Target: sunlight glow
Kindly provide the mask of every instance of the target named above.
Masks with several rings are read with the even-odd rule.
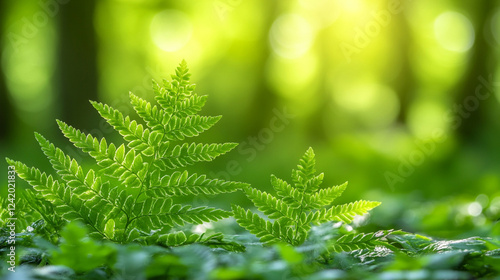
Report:
[[[447,114],[447,108],[442,104],[436,101],[436,99],[428,97],[429,98],[420,98],[414,101],[408,112],[408,127],[413,135],[421,139],[433,139],[435,131],[447,132],[450,125],[446,118]]]
[[[287,59],[276,55],[270,56],[270,57],[267,63],[267,76],[271,85],[278,93],[287,98],[298,99],[302,101],[310,100],[314,91],[304,90],[306,86],[312,82],[317,74],[318,61],[313,55],[309,53],[297,59]]]
[[[342,7],[338,7],[341,5],[339,1],[325,0],[299,0],[300,5],[301,9],[300,8],[301,13],[305,15],[312,25],[317,29],[326,27],[330,25],[336,21],[343,11]]]
[[[480,203],[476,202],[471,202],[468,207],[468,211],[469,215],[474,216],[479,216],[481,213],[483,208],[482,207]]]
[[[364,4],[362,0],[337,0],[338,5],[343,8],[341,9],[344,11],[346,11],[352,13],[359,13],[363,8]]]
[[[165,10],[155,15],[152,21],[150,27],[151,36],[155,44],[161,49],[167,52],[174,52],[180,50],[188,43],[191,38],[193,30],[193,27],[191,22],[187,15],[177,10]]]
[[[394,90],[384,85],[371,83],[367,83],[363,84],[355,85],[336,91],[333,97],[334,101],[345,110],[349,111],[358,117],[365,125],[369,125],[371,127],[382,127],[391,124],[396,118],[399,112],[400,107],[399,100]]]
[[[300,57],[306,53],[311,47],[314,37],[313,31],[309,22],[301,16],[297,14],[286,14],[277,18],[272,25],[269,36],[270,43],[272,48],[275,53],[282,57],[291,59]]]
[[[451,11],[440,14],[434,22],[434,33],[437,41],[444,49],[455,52],[466,52],[472,47],[475,37],[474,29],[469,19],[462,14],[457,12],[449,12]]]

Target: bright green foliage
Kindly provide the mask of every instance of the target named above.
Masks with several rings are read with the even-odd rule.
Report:
[[[285,242],[294,245],[301,245],[307,237],[312,224],[320,224],[330,221],[340,221],[346,223],[350,223],[356,215],[362,215],[380,204],[379,202],[366,201],[362,200],[346,204],[331,206],[334,200],[342,194],[348,184],[320,189],[324,174],[316,175],[314,153],[310,147],[301,159],[296,170],[292,170],[292,178],[293,186],[285,181],[273,176],[271,178],[271,183],[276,191],[278,198],[272,195],[250,187],[245,189],[247,196],[261,212],[274,221],[267,220],[249,210],[245,210],[241,207],[234,205],[233,210],[234,216],[240,225],[258,237],[265,243]]]
[[[384,240],[388,235],[393,234],[399,234],[402,232],[390,230],[382,230],[377,232],[367,233],[351,234],[347,234],[343,235],[337,239],[332,241],[330,245],[326,247],[328,251],[339,252],[346,252],[358,250],[368,249],[373,250],[377,246],[381,246],[386,247],[395,251],[400,251],[394,248],[387,240]]]
[[[51,263],[55,265],[62,265],[70,267],[78,273],[85,272],[106,264],[115,258],[116,250],[108,244],[99,244],[87,236],[87,229],[76,222],[71,222],[62,230],[61,235],[64,240],[58,248],[51,251]]]
[[[195,207],[176,203],[176,197],[192,195],[210,195],[233,192],[248,185],[243,183],[213,179],[207,179],[205,175],[192,174],[178,169],[202,161],[210,161],[236,147],[235,143],[207,144],[184,142],[189,138],[197,136],[214,125],[221,118],[196,115],[205,104],[206,96],[199,96],[194,93],[195,86],[189,82],[188,68],[183,60],[170,81],[165,80],[162,86],[154,83],[155,98],[159,105],[154,105],[132,94],[130,96],[133,107],[145,124],[145,126],[107,105],[96,102],[90,102],[103,118],[122,135],[125,143],[120,145],[109,143],[105,138],[99,139],[58,120],[59,127],[63,133],[75,146],[95,159],[99,168],[86,171],[76,161],[39,134],[35,134],[36,138],[59,178],[19,162],[7,159],[10,164],[15,166],[17,174],[31,185],[36,192],[28,195],[30,200],[38,200],[33,208],[46,223],[56,230],[61,226],[60,220],[71,221],[77,220],[88,226],[90,236],[122,242],[147,239],[150,244],[154,236],[161,245],[174,246],[195,242],[206,243],[218,241],[222,244],[220,236],[204,237],[183,232],[169,233],[177,227],[189,224],[200,224],[229,217],[231,212],[205,206]]]

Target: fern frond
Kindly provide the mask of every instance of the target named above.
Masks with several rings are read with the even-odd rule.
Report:
[[[230,212],[219,209],[208,207],[199,207],[193,208],[189,205],[174,204],[172,199],[159,199],[147,198],[146,200],[140,203],[136,203],[134,207],[134,212],[135,216],[132,220],[141,228],[145,229],[149,228],[152,230],[162,228],[166,226],[171,228],[177,225],[182,226],[186,224],[201,224],[205,222],[211,222],[226,218],[230,216]]]
[[[157,172],[150,177],[152,187],[147,190],[147,195],[151,197],[167,197],[176,196],[197,195],[201,194],[210,195],[233,192],[239,189],[250,186],[248,184],[239,182],[219,180],[220,179],[207,179],[205,175],[201,175],[193,174],[189,175],[187,171],[179,172],[181,171],[175,171],[170,175],[166,175],[161,178]]]
[[[145,245],[151,245],[155,244],[167,247],[177,247],[196,243],[205,245],[212,248],[219,248],[234,252],[244,252],[246,247],[236,242],[229,241],[224,239],[224,237],[221,233],[209,234],[211,235],[203,234],[187,234],[182,231],[177,231],[171,233],[161,234],[157,234],[155,231],[155,234],[143,237],[140,237],[135,240]]]
[[[249,210],[245,211],[241,206],[233,205],[232,208],[234,216],[239,225],[258,237],[260,241],[266,244],[282,242],[292,243],[293,234],[291,228],[283,227],[277,220],[273,223],[265,220]]]
[[[350,223],[356,215],[363,215],[381,203],[361,200],[361,201],[324,208],[332,204],[334,200],[342,194],[348,183],[324,189],[319,189],[324,177],[323,173],[316,175],[314,153],[310,147],[300,160],[296,170],[292,170],[292,176],[293,186],[271,174],[271,183],[279,196],[277,197],[250,187],[245,189],[247,196],[259,210],[270,219],[274,219],[274,223],[263,219],[249,211],[245,211],[237,207],[233,207],[237,221],[241,226],[260,237],[264,237],[262,242],[269,243],[283,241],[293,245],[300,245],[305,241],[313,224],[319,224],[331,221],[341,221],[345,223]],[[269,231],[270,228],[274,229],[278,225],[276,231]]]
[[[193,95],[185,99],[180,103],[178,105],[175,112],[174,111],[174,116],[179,117],[185,117],[196,114],[198,112],[202,109],[206,102],[207,98],[206,94],[203,96]]]
[[[165,132],[165,127],[169,121],[171,117],[171,115],[156,106],[153,106],[148,102],[143,99],[138,97],[130,92],[130,99],[134,109],[137,113],[146,123],[149,128],[154,131],[160,131]]]
[[[300,160],[296,170],[292,170],[292,180],[296,188],[302,192],[309,194],[315,192],[321,183],[323,178],[322,174],[315,176],[316,171],[315,168],[315,157],[313,149],[309,148],[304,155]]]
[[[195,95],[185,96],[182,98],[178,98],[175,93],[169,95],[165,89],[161,87],[155,82],[153,82],[153,87],[155,94],[155,98],[158,103],[167,113],[171,114],[176,117],[185,117],[193,115],[200,111],[206,103],[207,96],[201,96]],[[194,90],[194,85],[190,85],[189,91]]]
[[[96,160],[98,165],[102,167],[105,174],[118,179],[129,187],[139,187],[142,185],[148,170],[148,164],[143,161],[141,154],[136,154],[134,150],[132,149],[127,152],[123,144],[118,147],[111,143],[109,147],[104,137],[100,141],[89,134],[87,135],[79,130],[68,125],[61,121],[58,121],[59,126],[64,135],[77,147],[86,152]]]
[[[329,221],[341,221],[345,223],[351,223],[355,216],[360,215],[366,214],[370,210],[376,207],[381,204],[380,202],[360,200],[355,202],[334,206],[328,209],[324,209],[312,213],[311,212],[307,219],[316,224],[323,223]]]
[[[276,177],[275,175],[271,175],[271,183],[275,190],[278,196],[282,198],[282,200],[286,202],[290,207],[297,208],[301,207],[304,195],[298,190],[285,181]]]
[[[209,129],[217,123],[221,118],[221,116],[208,116],[192,115],[194,116],[183,117],[183,118],[174,116],[169,120],[168,124],[166,124],[163,136],[164,140],[180,141],[185,139],[187,137],[194,137]]]
[[[310,197],[307,197],[307,203],[311,208],[311,209],[315,208],[319,208],[324,206],[331,205],[335,199],[342,195],[347,186],[348,182],[346,182],[343,184],[338,186],[334,186],[329,188],[323,189],[321,189]]]
[[[122,135],[124,140],[128,142],[127,146],[141,153],[145,156],[153,156],[155,151],[161,140],[161,134],[156,131],[151,132],[149,129],[145,128],[134,120],[130,120],[130,116],[123,117],[122,113],[108,105],[93,101],[91,103],[101,116],[118,132]]]
[[[33,186],[35,190],[39,191],[45,200],[53,203],[55,213],[68,222],[75,220],[81,221],[88,225],[91,231],[90,235],[94,237],[107,238],[104,231],[107,213],[101,210],[104,205],[90,203],[81,199],[72,192],[71,188],[62,184],[51,176],[49,176],[34,167],[30,168],[19,162],[8,159],[9,164],[16,167],[16,171],[20,178],[24,179]]]
[[[50,161],[54,169],[72,190],[73,194],[77,195],[86,202],[89,207],[94,207],[99,206],[104,213],[108,213],[109,219],[123,219],[127,214],[123,207],[124,198],[120,199],[118,192],[117,187],[114,188],[115,191],[110,191],[108,182],[103,184],[101,177],[96,175],[94,170],[90,169],[86,175],[75,160],[64,154],[63,151],[53,145],[41,135],[37,133],[36,137],[44,153]]]
[[[201,161],[209,161],[233,149],[237,145],[233,143],[217,144],[190,144],[182,142],[185,138],[197,136],[217,123],[221,117],[203,116],[197,115],[207,100],[207,96],[199,96],[194,93],[195,85],[189,82],[190,73],[184,60],[176,70],[171,81],[164,80],[162,87],[154,82],[153,87],[157,104],[153,104],[131,93],[130,101],[137,114],[145,122],[141,124],[108,105],[92,101],[92,105],[103,118],[122,136],[125,143],[116,145],[108,142],[106,138],[98,139],[58,120],[58,126],[63,133],[75,146],[95,159],[98,167],[85,172],[75,159],[70,157],[39,134],[35,136],[61,182],[35,168],[30,169],[21,163],[12,162],[18,167],[20,176],[33,186],[36,192],[27,194],[28,199],[33,200],[40,199],[41,206],[36,208],[34,212],[38,220],[42,218],[56,228],[57,217],[64,220],[81,220],[90,227],[93,235],[122,242],[130,242],[154,232],[166,233],[176,226],[209,222],[229,217],[230,212],[208,207],[193,207],[189,205],[180,204],[172,199],[180,196],[204,194],[209,195],[232,192],[247,186],[247,184],[214,179],[207,179],[205,175],[189,174],[185,171],[164,172],[168,169],[174,169],[187,166]],[[233,246],[214,235],[210,237],[200,237],[195,242],[214,246]],[[165,238],[176,244],[184,244],[182,233]],[[187,237],[186,242],[193,238]]]
[[[59,216],[50,214],[54,213],[53,205],[41,197],[37,197],[30,189],[25,189],[22,191],[16,191],[15,198],[10,195],[0,198],[0,229],[12,220],[9,219],[13,217],[11,211],[15,209],[15,214],[17,218],[16,223],[16,228],[20,229],[24,229],[40,221],[44,221],[45,219],[46,224],[44,232],[48,233],[47,230],[51,233],[58,232],[61,227],[62,227],[63,223]],[[33,201],[37,201],[39,203],[33,203]],[[48,234],[44,237],[50,237]]]
[[[285,219],[288,221],[290,221],[298,219],[299,211],[289,206],[282,200],[278,199],[270,194],[258,190],[253,188],[247,188],[246,193],[247,197],[252,201],[259,211],[263,212],[266,215],[271,219]]]
[[[159,164],[161,169],[174,169],[191,165],[197,162],[206,161],[211,161],[217,157],[230,151],[238,145],[235,143],[213,144],[200,144],[193,143],[189,144],[185,143],[186,144],[175,146],[166,156],[156,163]]]
[[[384,239],[394,231],[392,230],[382,230],[375,232],[370,233],[348,234],[344,235],[340,237],[327,247],[327,252],[346,252],[363,249],[372,249],[377,246],[393,247]]]
[[[172,80],[172,85],[178,88],[184,87],[188,85],[189,85],[189,79],[191,75],[187,66],[187,62],[183,59],[180,64],[176,69],[175,71],[175,75],[171,75]]]

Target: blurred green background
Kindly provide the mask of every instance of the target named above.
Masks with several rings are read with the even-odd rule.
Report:
[[[326,173],[325,187],[349,181],[349,187],[339,203],[360,199],[379,200],[384,203],[374,211],[368,226],[375,228],[396,228],[443,237],[479,235],[500,235],[497,221],[500,217],[500,73],[498,64],[500,37],[500,1],[298,0],[269,1],[247,0],[160,1],[156,0],[0,0],[1,69],[0,74],[1,123],[0,140],[1,154],[51,171],[33,136],[33,130],[42,133],[70,155],[90,165],[90,158],[78,152],[58,131],[55,119],[60,119],[87,132],[119,141],[118,135],[99,119],[88,100],[98,100],[134,116],[128,101],[128,91],[152,101],[151,79],[168,78],[182,59],[187,61],[199,94],[210,95],[203,114],[224,116],[218,125],[201,137],[203,141],[241,143],[239,148],[211,163],[195,166],[210,176],[248,182],[257,188],[270,189],[270,173],[289,180],[290,170],[309,146],[315,148],[318,170]],[[242,193],[219,198],[195,197],[196,203],[217,202],[229,209],[228,200],[244,205],[250,205]],[[0,176],[3,188],[7,185],[7,166],[2,160]],[[18,179],[18,187],[27,186]]]

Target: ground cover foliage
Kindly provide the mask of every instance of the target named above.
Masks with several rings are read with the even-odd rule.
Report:
[[[96,166],[87,170],[40,134],[34,136],[54,169],[55,175],[7,158],[9,165],[14,167],[18,176],[29,183],[33,188],[17,190],[15,199],[2,199],[0,245],[2,275],[8,279],[489,279],[500,278],[500,240],[488,237],[472,237],[456,240],[441,240],[396,229],[380,229],[369,231],[353,222],[358,217],[366,218],[370,210],[378,206],[380,202],[363,200],[341,204],[334,204],[347,187],[347,182],[337,186],[322,186],[324,174],[316,172],[314,151],[309,147],[288,179],[284,180],[271,175],[270,181],[275,193],[268,193],[242,182],[226,181],[190,172],[186,167],[202,161],[211,161],[237,147],[234,143],[197,143],[190,140],[215,125],[220,118],[198,115],[208,97],[195,94],[186,63],[182,62],[171,79],[154,85],[156,105],[132,94],[129,101],[142,121],[138,121],[105,104],[91,102],[98,112],[123,138],[123,144],[114,144],[85,133],[59,120],[60,130],[73,144],[95,160]],[[243,191],[258,211],[237,205],[227,205],[232,211],[216,208],[211,205],[195,206],[186,201],[198,195],[212,196],[236,191]],[[10,225],[12,216],[9,205],[15,202],[16,234],[12,232]],[[14,264],[9,262],[13,244],[16,249]]]

